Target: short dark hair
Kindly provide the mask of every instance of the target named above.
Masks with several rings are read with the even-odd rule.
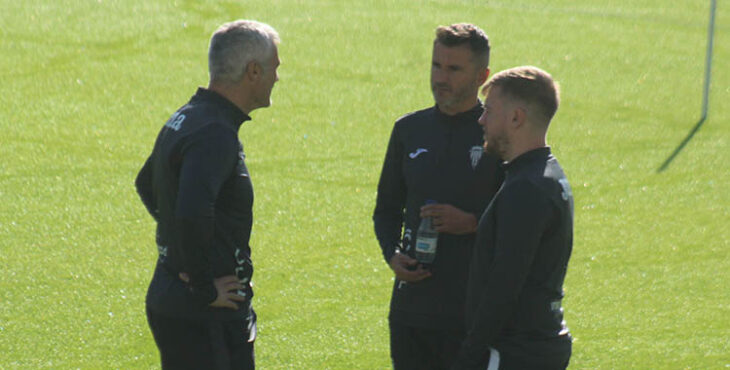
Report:
[[[436,30],[436,39],[433,41],[448,47],[453,47],[463,45],[467,45],[473,53],[478,66],[482,68],[487,68],[489,64],[490,45],[488,37],[483,30],[473,24],[465,23],[458,23],[447,26],[439,26]]]
[[[555,114],[558,108],[560,99],[559,86],[553,79],[551,75],[542,69],[532,66],[521,66],[499,72],[492,77],[482,90],[485,94],[493,87],[499,87],[501,94],[513,99],[519,100],[535,108],[543,122],[547,126]]]

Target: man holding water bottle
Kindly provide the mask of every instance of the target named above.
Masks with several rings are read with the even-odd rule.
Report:
[[[431,74],[431,84],[435,106],[404,115],[394,125],[381,174],[373,220],[376,235],[386,261],[394,272],[395,279],[389,315],[391,355],[394,369],[447,369],[453,363],[465,334],[464,309],[468,268],[478,219],[501,183],[503,177],[496,156],[483,152],[483,133],[477,121],[482,112],[482,106],[478,98],[478,88],[486,82],[489,72],[489,40],[482,30],[472,24],[454,24],[437,28],[433,48]]]

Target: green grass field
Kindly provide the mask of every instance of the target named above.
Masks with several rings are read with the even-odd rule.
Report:
[[[709,0],[645,0],[321,1],[0,0],[0,341],[0,368],[159,368],[157,352],[144,317],[144,295],[155,262],[154,225],[136,196],[133,181],[165,119],[207,80],[206,53],[209,36],[220,23],[243,17],[268,22],[280,31],[282,65],[271,108],[255,112],[240,133],[256,192],[253,242],[259,335],[256,361],[261,369],[380,369],[389,368],[387,314],[392,275],[381,256],[372,231],[371,215],[379,172],[392,124],[400,115],[432,104],[428,83],[432,34],[437,25],[466,21],[482,26],[492,39],[492,71],[529,63],[549,70],[562,85],[562,104],[548,138],[570,179],[576,199],[575,245],[566,283],[566,318],[575,338],[571,369],[720,369],[730,367],[730,105],[730,32],[730,9],[722,2],[718,5],[710,115],[705,124],[664,172],[656,172],[700,118]]]

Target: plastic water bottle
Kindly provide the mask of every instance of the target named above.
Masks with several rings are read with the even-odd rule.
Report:
[[[434,229],[431,218],[427,217],[422,219],[417,232],[415,254],[417,261],[427,266],[431,264],[434,261],[437,249],[438,239],[439,233]],[[427,200],[426,205],[437,203],[432,200]]]

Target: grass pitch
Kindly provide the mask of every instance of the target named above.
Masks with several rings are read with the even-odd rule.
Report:
[[[389,367],[386,317],[392,277],[377,248],[370,219],[380,167],[394,119],[405,113],[431,105],[428,78],[433,31],[437,25],[466,21],[484,27],[492,42],[492,71],[530,63],[551,72],[562,85],[562,103],[548,139],[570,178],[576,200],[575,247],[566,283],[566,318],[575,338],[571,368],[726,368],[730,366],[730,254],[729,135],[728,8],[718,6],[709,120],[663,173],[657,170],[699,120],[709,1],[616,0],[450,1],[147,1],[135,0],[0,1],[0,75],[3,79],[0,107],[0,368],[158,368],[157,351],[144,318],[144,294],[155,262],[154,225],[136,196],[132,182],[164,120],[207,80],[206,52],[209,36],[220,23],[243,17],[271,23],[282,35],[280,75],[271,109],[256,111],[240,131],[256,192],[255,223],[252,240],[260,334],[257,344],[257,362],[262,369],[372,369]]]

